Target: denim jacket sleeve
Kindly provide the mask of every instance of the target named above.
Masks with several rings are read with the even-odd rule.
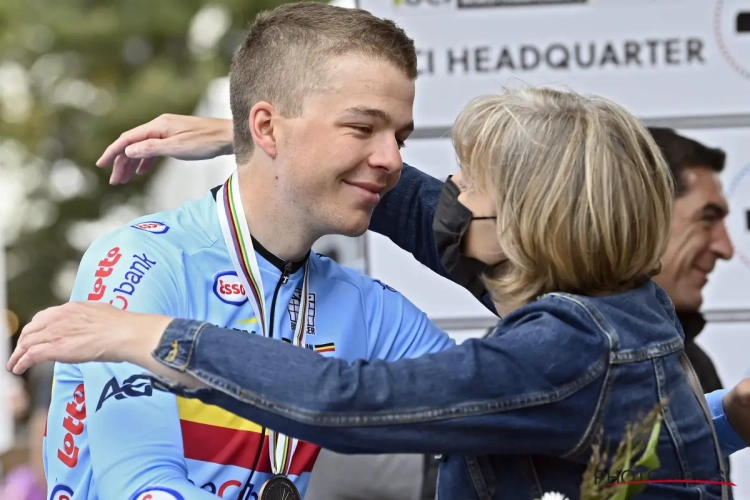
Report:
[[[522,454],[545,453],[563,455],[576,449],[583,442],[596,408],[608,362],[609,345],[606,337],[577,312],[559,302],[563,299],[551,298],[544,307],[531,305],[521,317],[509,316],[492,338],[469,340],[446,351],[392,362],[380,360],[348,362],[258,336],[188,320],[173,320],[153,355],[159,362],[200,379],[208,388],[188,390],[155,378],[155,386],[220,407],[254,422],[332,450],[347,453],[400,453]],[[575,355],[560,356],[567,351]]]
[[[404,164],[401,176],[396,186],[386,194],[373,212],[369,229],[374,232],[385,236],[402,249],[410,253],[418,261],[437,274],[450,279],[448,274],[441,264],[435,245],[432,227],[434,214],[443,185],[441,181],[411,166]]]
[[[402,249],[408,252],[419,262],[440,276],[454,281],[442,264],[436,247],[432,225],[436,209],[443,186],[443,182],[411,166],[404,164],[401,178],[395,187],[385,195],[374,211],[369,228],[372,231],[385,236]],[[490,294],[486,293],[475,297],[492,312],[496,313]]]

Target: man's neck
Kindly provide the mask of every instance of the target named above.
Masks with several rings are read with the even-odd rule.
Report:
[[[299,215],[293,214],[290,209],[293,205],[282,199],[277,182],[273,175],[264,175],[263,168],[250,168],[246,166],[241,168],[239,178],[240,194],[249,230],[252,235],[265,249],[284,261],[299,261],[305,257],[318,237],[311,232]]]

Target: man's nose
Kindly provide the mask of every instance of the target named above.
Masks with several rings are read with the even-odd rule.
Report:
[[[726,222],[722,222],[717,224],[712,240],[711,249],[719,258],[727,260],[732,258],[734,251],[733,245],[726,226]]]
[[[403,164],[399,146],[396,139],[383,141],[375,154],[371,158],[370,164],[374,167],[383,169],[388,175],[399,173],[401,171]]]

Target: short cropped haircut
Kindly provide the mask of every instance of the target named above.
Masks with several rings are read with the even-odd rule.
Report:
[[[304,97],[325,88],[330,59],[351,54],[383,60],[392,64],[413,81],[417,76],[417,58],[414,42],[394,22],[376,17],[364,10],[343,8],[315,2],[299,2],[284,5],[257,15],[244,41],[234,54],[230,72],[230,103],[233,119],[234,147],[237,163],[242,164],[250,159],[254,146],[248,122],[250,111],[256,103],[264,101],[271,103],[283,116],[296,117],[301,114]]]
[[[617,104],[602,98],[542,88],[520,88],[474,99],[460,114],[453,130],[453,139],[459,162],[468,187],[496,198],[498,238],[510,264],[498,275],[485,277],[488,288],[499,302],[521,305],[549,292],[565,292],[592,296],[616,293],[642,285],[660,270],[660,260],[668,242],[674,194],[674,184],[668,167],[654,140],[639,120]]]
[[[709,169],[718,174],[724,171],[726,159],[726,154],[722,149],[708,147],[692,139],[679,135],[672,129],[667,128],[649,127],[649,131],[659,147],[668,164],[676,184],[676,193],[678,197],[687,193],[686,179],[684,174],[686,169],[699,167]]]

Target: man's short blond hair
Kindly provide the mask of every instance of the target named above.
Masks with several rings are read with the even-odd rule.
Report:
[[[620,292],[641,285],[660,268],[660,261],[669,237],[674,188],[670,171],[654,140],[641,122],[619,105],[600,97],[586,97],[570,92],[526,87],[476,99],[465,108],[457,119],[453,132],[453,140],[468,187],[496,197],[498,236],[510,265],[501,275],[487,278],[487,285],[497,300],[519,306],[549,292],[565,292],[589,295],[602,295]]]
[[[295,117],[301,115],[303,98],[324,88],[330,60],[340,56],[354,54],[390,62],[412,81],[417,77],[417,58],[414,43],[394,22],[376,17],[364,10],[343,8],[314,2],[299,2],[287,4],[258,14],[245,39],[234,55],[230,73],[230,100],[234,130],[234,148],[238,165],[248,161],[254,148],[248,122],[250,110],[257,102],[268,101],[284,116]]]

